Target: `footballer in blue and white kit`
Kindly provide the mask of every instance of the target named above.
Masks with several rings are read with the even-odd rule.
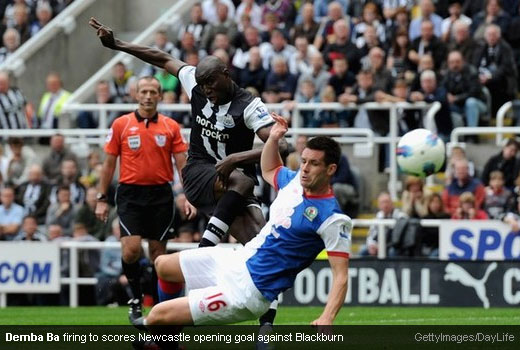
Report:
[[[155,306],[145,320],[143,324],[193,324],[197,325],[233,323],[257,318],[268,310],[272,301],[276,300],[280,293],[293,286],[297,274],[311,264],[323,248],[327,251],[333,278],[328,301],[322,314],[312,323],[318,325],[331,324],[344,302],[347,289],[349,252],[351,240],[352,220],[341,212],[329,182],[336,169],[341,153],[338,143],[327,137],[317,137],[309,141],[302,154],[302,165],[297,172],[284,168],[278,152],[278,142],[288,129],[284,119],[273,113],[276,122],[262,152],[261,165],[263,178],[279,192],[270,209],[270,219],[255,238],[236,251],[217,247],[201,248],[159,257],[155,263],[159,276],[173,282],[185,282],[189,291],[188,296],[163,302]]]

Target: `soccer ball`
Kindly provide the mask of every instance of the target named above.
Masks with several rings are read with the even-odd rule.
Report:
[[[444,143],[437,135],[426,129],[416,129],[405,134],[400,140],[397,147],[397,162],[401,171],[410,175],[421,177],[429,176],[439,171],[445,160],[445,147]]]

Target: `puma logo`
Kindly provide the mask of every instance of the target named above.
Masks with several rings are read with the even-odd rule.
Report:
[[[493,262],[488,266],[484,275],[481,279],[476,279],[463,268],[456,264],[450,263],[446,266],[444,280],[448,281],[459,282],[463,285],[467,287],[472,287],[476,293],[479,298],[483,303],[484,308],[489,308],[489,300],[486,295],[486,289],[485,284],[488,280],[489,276],[497,267],[497,263]]]

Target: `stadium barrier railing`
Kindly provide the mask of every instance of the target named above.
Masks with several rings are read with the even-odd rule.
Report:
[[[370,102],[361,105],[351,104],[345,105],[338,103],[293,103],[291,110],[291,123],[292,135],[305,134],[316,135],[318,130],[320,134],[333,136],[338,135],[356,135],[360,132],[366,134],[366,138],[347,138],[337,141],[345,143],[356,143],[363,142],[369,145],[376,144],[388,144],[390,148],[389,157],[390,170],[389,175],[388,189],[393,200],[397,200],[398,180],[398,172],[396,151],[399,135],[398,129],[399,111],[406,110],[425,110],[423,123],[429,130],[436,131],[434,116],[440,108],[440,103],[436,102],[430,104],[421,102],[413,103],[404,102],[394,103],[384,103]],[[374,110],[389,111],[389,132],[387,136],[376,135],[369,129],[357,128],[321,129],[313,129],[301,128],[302,124],[301,111],[319,110],[351,111]],[[135,110],[136,105],[132,104],[85,104],[69,103],[64,106],[64,111],[71,113],[82,111],[91,111],[99,113],[99,130],[105,130],[108,126],[108,116],[110,112],[117,111],[123,112]],[[169,111],[186,112],[191,110],[191,106],[187,104],[160,104],[159,111]],[[270,111],[287,112],[288,104],[284,103],[266,104]],[[372,132],[373,138],[373,144],[368,131]],[[96,141],[102,144],[103,140],[99,137]],[[95,143],[93,138],[88,142]],[[70,116],[69,120],[74,119]],[[256,142],[260,142],[257,138]]]
[[[99,280],[95,277],[83,277],[79,276],[79,250],[85,250],[120,249],[120,242],[88,242],[66,241],[62,241],[58,243],[61,249],[69,249],[69,277],[60,277],[60,281],[61,285],[69,285],[69,307],[77,307],[79,298],[79,285],[95,285]],[[354,227],[368,227],[375,226],[378,230],[378,259],[386,259],[386,249],[385,228],[394,226],[397,221],[393,219],[353,219]],[[170,251],[178,251],[188,249],[196,249],[199,243],[181,243],[169,242],[166,247]],[[424,227],[440,227],[442,220],[423,219],[419,223]],[[0,307],[6,307],[7,303],[6,293],[0,293]],[[242,246],[239,244],[220,244],[219,247],[235,249]],[[143,242],[143,248],[145,252],[148,250],[147,242]]]

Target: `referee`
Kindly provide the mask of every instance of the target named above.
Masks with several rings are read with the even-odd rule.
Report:
[[[129,282],[133,295],[130,301],[129,319],[142,317],[141,303],[142,295],[140,284],[141,270],[139,263],[141,252],[141,239],[146,238],[149,242],[149,255],[152,262],[160,255],[165,253],[167,240],[172,237],[174,230],[172,226],[174,217],[174,196],[172,190],[173,172],[172,155],[174,159],[177,171],[181,172],[186,163],[186,153],[188,146],[181,135],[179,125],[173,120],[157,113],[157,106],[161,98],[161,87],[159,81],[152,77],[142,77],[137,84],[137,93],[138,109],[134,112],[121,116],[115,120],[108,134],[105,145],[106,158],[103,165],[96,208],[96,216],[105,222],[108,217],[107,190],[115,172],[117,158],[120,157],[120,173],[116,196],[117,212],[120,220],[123,270]],[[186,200],[185,212],[188,218],[192,218],[196,213],[196,209]],[[155,270],[153,275],[156,282]]]

